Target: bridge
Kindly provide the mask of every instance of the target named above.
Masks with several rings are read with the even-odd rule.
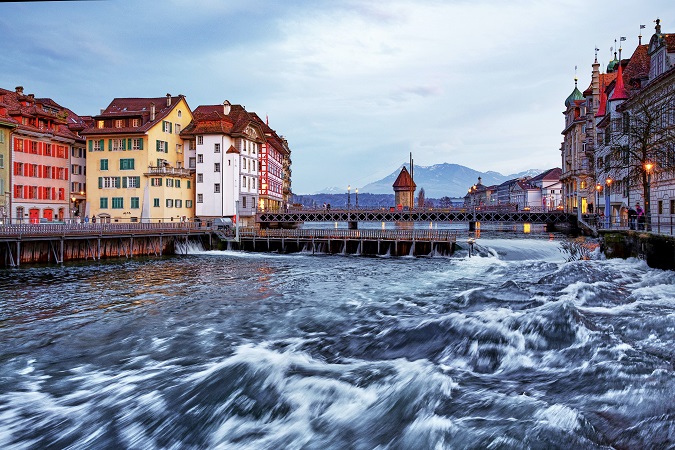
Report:
[[[470,231],[475,229],[475,223],[536,223],[545,224],[552,230],[557,225],[567,225],[573,228],[577,226],[577,218],[575,214],[566,213],[562,211],[525,210],[517,211],[512,208],[431,208],[404,210],[390,209],[348,209],[326,210],[300,210],[257,212],[256,221],[263,228],[291,226],[306,222],[348,222],[350,230],[358,228],[358,222],[407,222],[468,223]]]

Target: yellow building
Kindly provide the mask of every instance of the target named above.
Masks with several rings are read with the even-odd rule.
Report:
[[[11,212],[10,172],[11,142],[11,132],[17,125],[7,116],[6,109],[0,105],[0,224],[4,224],[9,223],[9,219]]]
[[[168,95],[164,98],[116,98],[99,116],[93,116],[93,125],[80,133],[87,139],[87,176],[86,180],[88,209],[85,214],[100,220],[119,222],[147,222],[191,220],[194,216],[194,171],[186,167],[184,143],[180,136],[180,131],[192,121],[192,113],[184,97]]]

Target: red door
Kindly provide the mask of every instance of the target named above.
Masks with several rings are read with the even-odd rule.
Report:
[[[29,219],[30,223],[36,224],[39,223],[39,209],[30,209],[29,212]]]
[[[49,221],[51,222],[53,219],[53,210],[49,209],[45,209],[43,212],[43,217]]]

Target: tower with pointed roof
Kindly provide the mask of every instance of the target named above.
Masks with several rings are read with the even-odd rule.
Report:
[[[414,200],[416,185],[410,174],[405,166],[403,166],[399,175],[393,184],[393,187],[395,195],[395,202],[397,206],[412,208],[414,207]]]

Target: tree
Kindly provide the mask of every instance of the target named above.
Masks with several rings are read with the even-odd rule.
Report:
[[[613,118],[609,126],[612,130],[609,142],[609,161],[604,162],[604,172],[613,179],[624,179],[631,186],[639,186],[643,196],[648,228],[650,224],[651,208],[651,181],[672,176],[675,169],[675,98],[664,89],[645,92],[646,89],[635,93],[616,109],[620,116]]]
[[[439,206],[443,208],[447,208],[452,206],[452,201],[450,197],[446,196],[439,198]]]
[[[417,203],[418,207],[423,208],[425,205],[425,193],[424,188],[421,188],[418,195],[418,199]]]

